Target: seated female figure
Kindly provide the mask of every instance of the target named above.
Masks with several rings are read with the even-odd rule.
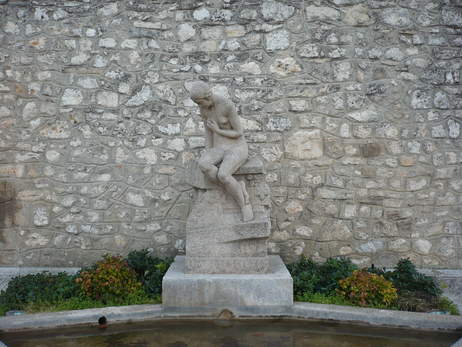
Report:
[[[200,107],[200,113],[204,123],[206,139],[206,149],[199,161],[199,166],[203,173],[212,181],[222,185],[227,193],[231,195],[241,209],[242,217],[245,222],[253,219],[253,212],[243,180],[239,182],[232,176],[248,158],[248,146],[245,140],[242,128],[235,108],[231,101],[217,95],[213,94],[209,86],[200,80],[192,84],[190,90],[191,99]]]

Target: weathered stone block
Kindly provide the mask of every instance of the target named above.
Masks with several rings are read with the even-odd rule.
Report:
[[[442,10],[442,24],[457,27],[462,27],[462,9],[453,7],[444,7]]]
[[[75,105],[79,105],[83,100],[83,96],[81,91],[76,89],[66,89],[63,94],[62,98],[61,99],[61,104],[65,106]]]
[[[150,86],[144,85],[141,89],[126,102],[126,106],[139,106],[143,104],[151,98],[152,94],[152,92]]]
[[[217,234],[217,230],[210,230],[210,231],[194,235],[188,234],[187,239],[186,250],[188,257],[191,257],[207,259],[218,259],[222,257],[266,257],[267,253],[266,246],[266,239],[244,239],[240,240],[226,241],[226,235],[222,238],[218,237],[222,234]],[[237,273],[238,270],[230,268],[224,271],[227,273],[233,272]],[[190,266],[187,271],[197,272]],[[216,270],[210,270],[210,274]]]
[[[117,93],[108,91],[102,91],[97,94],[97,104],[105,107],[117,107],[119,102],[118,95]]]
[[[205,310],[209,308],[230,309],[241,307],[264,306],[289,306],[293,304],[293,286],[291,277],[279,256],[269,256],[269,271],[265,274],[196,274],[192,275],[185,272],[185,257],[177,256],[163,279],[163,288],[162,301],[164,310],[169,311],[181,308],[192,308],[199,307]]]
[[[268,214],[254,197],[255,193],[253,187],[247,187],[252,202],[255,218],[250,222],[241,222],[241,214],[235,202],[229,197],[225,195],[221,187],[216,185],[215,189],[209,190],[200,195],[188,218],[186,228],[186,273],[266,273],[268,265],[266,247],[266,241],[270,233],[270,223]],[[246,263],[244,257],[250,261]]]
[[[404,27],[408,26],[412,24],[411,13],[408,9],[402,8],[389,8],[384,10],[381,14],[383,21],[387,24],[391,26],[400,27]]]
[[[247,256],[243,257],[238,257],[234,256],[228,257],[219,254],[217,257],[194,257],[186,256],[185,273],[192,274],[266,274],[269,270],[269,260],[265,252],[265,255],[261,257],[251,257]]]
[[[266,35],[266,48],[268,51],[272,51],[281,50],[288,48],[290,44],[290,33],[285,30],[278,30],[280,31],[275,31],[270,33]]]
[[[291,136],[289,137],[286,145],[285,150],[289,158],[298,159],[313,159],[321,157],[323,153],[322,141],[321,134],[319,130],[301,130],[296,132]]]
[[[330,20],[334,21],[340,19],[341,13],[336,9],[329,7],[328,7],[307,6],[306,9],[306,17],[308,21],[321,20],[325,20],[329,21]]]
[[[316,194],[319,198],[326,199],[340,199],[338,200],[352,199],[353,197],[353,192],[347,190],[336,188],[326,187],[322,187],[317,190]]]
[[[254,216],[251,221],[242,221],[241,211],[234,200],[223,190],[222,186],[208,180],[195,162],[191,162],[187,182],[197,188],[207,190],[199,193],[192,210],[188,217],[186,225],[186,263],[185,272],[190,273],[265,273],[268,269],[268,262],[266,242],[270,234],[270,224],[267,196],[269,191],[262,188],[262,182],[244,180]],[[257,176],[263,172],[263,164],[259,158],[253,158],[241,167],[235,175]]]
[[[379,156],[382,152],[382,145],[377,143],[367,143],[369,144],[360,145],[360,148],[362,156],[366,157],[366,158]]]
[[[263,3],[261,7],[261,11],[265,20],[274,21],[282,21],[288,19],[294,12],[294,7],[286,5],[282,3],[270,0]]]
[[[345,16],[343,20],[346,24],[354,26],[359,26],[371,24],[373,22],[368,12],[368,7],[363,5],[357,5],[346,9],[345,14]]]
[[[201,189],[209,189],[218,188],[218,185],[206,178],[200,169],[196,161],[191,161],[188,165],[187,173],[185,177],[185,182],[189,184],[194,187]],[[234,174],[235,175],[260,174],[266,173],[265,172],[264,164],[260,158],[255,157],[247,160]]]

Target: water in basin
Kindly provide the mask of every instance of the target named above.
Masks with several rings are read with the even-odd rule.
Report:
[[[0,334],[0,339],[10,347],[21,346],[27,347],[66,346],[104,347],[111,346],[135,346],[139,347],[150,346],[183,347],[300,347],[308,346],[337,347],[361,347],[370,346],[377,347],[420,346],[449,346],[462,336],[462,332],[435,332],[393,328],[375,327],[291,319],[214,320],[160,320],[129,324],[113,324],[109,323],[107,329],[100,329],[97,325],[49,330],[39,330]]]

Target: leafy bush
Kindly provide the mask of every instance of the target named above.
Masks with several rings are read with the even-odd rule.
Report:
[[[458,309],[457,305],[452,302],[451,300],[444,296],[439,298],[438,307],[441,311],[445,311],[450,313],[452,315],[460,315],[459,309]]]
[[[294,294],[300,296],[306,293],[313,293],[317,284],[319,281],[319,275],[318,266],[315,262],[310,259],[306,257],[302,256],[299,261],[293,263],[288,265],[287,267],[293,279]]]
[[[442,291],[438,283],[433,277],[422,274],[418,272],[414,264],[407,258],[399,260],[393,271],[387,271],[384,269],[378,269],[373,266],[366,271],[384,276],[388,280],[392,281],[397,290],[404,293],[409,292],[419,295],[421,297],[431,297],[435,298],[441,295]]]
[[[0,293],[0,304],[2,311],[15,310],[21,310],[27,305],[33,302],[48,302],[52,303],[67,299],[79,294],[79,287],[75,282],[75,275],[70,275],[64,272],[56,274],[52,274],[45,271],[45,272],[23,276],[17,276],[10,281],[6,290]]]
[[[144,250],[130,252],[127,257],[127,261],[130,267],[134,269],[138,275],[140,280],[143,284],[145,292],[151,297],[157,297],[161,295],[162,291],[162,280],[173,260],[171,259],[163,259],[156,257],[152,257],[147,249],[142,249]]]
[[[429,296],[422,297],[417,295],[413,292],[407,291],[398,291],[398,298],[396,303],[398,308],[404,311],[423,312],[427,312],[434,309],[438,308],[438,297],[427,297]]]
[[[0,304],[0,316],[4,316],[6,313],[7,312],[10,310],[8,306],[5,304]]]
[[[130,267],[135,270],[139,277],[143,279],[146,272],[154,266],[160,259],[153,257],[149,255],[149,251],[146,249],[144,249],[139,251],[135,250],[130,252],[127,257],[127,262]]]
[[[368,271],[382,276],[393,283],[398,292],[397,306],[402,310],[424,312],[434,309],[438,309],[439,301],[442,291],[437,281],[432,277],[419,273],[413,263],[408,258],[399,260],[393,271],[387,271],[384,269],[377,269],[372,266]]]
[[[82,270],[76,275],[70,275],[66,273],[53,274],[46,272],[14,278],[9,282],[8,288],[0,293],[0,316],[4,315],[7,311],[16,309],[31,312],[55,311],[101,307],[108,306],[143,304],[156,304],[161,302],[162,280],[172,261],[171,259],[162,259],[150,256],[147,250],[131,252],[125,261],[122,257],[106,255],[93,266]]]
[[[145,277],[144,286],[146,291],[150,296],[154,296],[161,295],[162,291],[162,280],[170,265],[170,262],[160,262],[148,271]]]
[[[46,302],[34,302],[29,304],[24,307],[24,310],[29,313],[44,312],[52,312],[68,310],[75,310],[93,308],[99,308],[109,306],[131,305],[146,304],[158,304],[161,302],[157,299],[148,298],[144,295],[129,295],[119,300],[103,302],[88,297],[83,295],[52,303]]]
[[[335,291],[339,286],[338,281],[351,275],[357,268],[349,259],[343,258],[330,258],[323,264],[318,264],[311,260],[305,257],[301,257],[299,261],[288,265],[288,269],[292,276],[294,287],[294,295],[302,296],[307,293],[319,293],[328,294],[335,293]]]
[[[339,295],[335,295],[331,294],[330,295],[319,293],[305,293],[301,296],[297,296],[294,298],[298,301],[315,303],[326,304],[342,305],[346,306],[350,306],[353,304],[352,303],[343,297]]]
[[[122,302],[126,296],[143,296],[142,283],[138,280],[136,272],[128,266],[128,263],[119,256],[104,255],[103,260],[97,262],[92,268],[81,271],[76,280],[81,286],[84,293],[90,298],[101,301],[105,303],[110,302]]]
[[[320,279],[316,287],[316,291],[323,293],[334,293],[339,287],[339,281],[347,277],[351,276],[354,271],[357,270],[357,266],[352,263],[350,259],[344,258],[329,258],[325,263],[320,265],[319,270],[319,274]]]
[[[339,281],[340,288],[336,292],[353,303],[362,306],[374,306],[378,307],[383,306],[389,306],[394,303],[397,298],[397,290],[390,281],[386,280],[383,276],[370,273],[364,270],[355,270],[351,276]]]
[[[400,259],[395,268],[388,276],[400,293],[401,292],[411,292],[415,294],[419,293],[421,297],[427,296],[435,298],[443,293],[435,279],[429,276],[419,273],[413,263],[408,259]]]
[[[77,296],[64,300],[56,302],[38,301],[40,302],[32,302],[28,304],[24,307],[24,310],[29,313],[44,312],[52,312],[66,310],[71,310],[91,308],[96,308],[103,307],[106,305],[100,301],[95,300],[83,295],[80,296]]]

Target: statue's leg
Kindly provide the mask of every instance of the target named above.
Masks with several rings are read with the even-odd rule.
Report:
[[[215,148],[211,148],[213,149],[206,150],[202,155],[198,162],[199,167],[204,174],[213,182],[218,183],[217,177],[218,169],[216,165],[223,159],[224,155],[224,150]]]
[[[217,178],[223,185],[225,189],[235,200],[241,209],[242,215],[244,221],[248,221],[253,219],[253,213],[251,205],[246,201],[246,193],[242,186],[232,175],[246,160],[247,156],[244,157],[233,151],[226,151],[222,162],[218,171]]]
[[[250,198],[245,186],[245,183],[242,179],[240,182],[244,197],[244,203],[246,204],[250,204],[250,200],[249,200]]]

